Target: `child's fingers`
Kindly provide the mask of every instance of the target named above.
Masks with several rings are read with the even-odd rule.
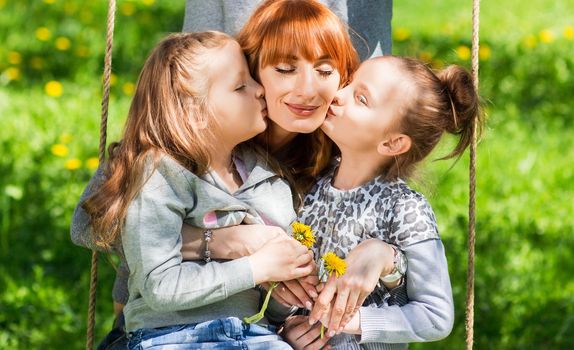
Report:
[[[304,305],[300,304],[298,297],[293,294],[283,283],[279,283],[279,284],[273,291],[272,296],[279,302],[284,305],[291,306],[295,305],[303,309]]]
[[[307,309],[310,310],[312,309],[313,301],[310,295],[308,294],[306,289],[300,284],[298,280],[290,280],[283,282],[286,287],[298,298],[300,303]]]
[[[336,282],[335,278],[329,278],[329,279],[325,286],[316,300],[313,309],[310,314],[309,319],[310,325],[315,323],[322,318],[324,313],[330,308],[331,301],[335,295],[336,289]]]

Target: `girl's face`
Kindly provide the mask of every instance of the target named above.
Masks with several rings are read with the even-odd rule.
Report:
[[[362,64],[353,76],[351,83],[337,92],[323,125],[322,129],[339,147],[343,151],[347,149],[361,152],[376,151],[378,145],[392,133],[399,133],[399,119],[404,102],[408,100],[411,85],[398,64],[399,61],[392,58],[379,58],[366,61]]]
[[[266,126],[265,120],[267,113],[263,87],[254,80],[250,75],[246,60],[238,43],[230,40],[224,47],[215,50],[210,60],[206,73],[209,83],[208,103],[216,120],[219,139],[227,145],[234,146],[255,136],[265,130]]]
[[[309,61],[297,55],[292,57],[283,59],[280,63],[259,68],[260,81],[265,88],[265,96],[270,119],[277,125],[273,127],[282,129],[284,133],[310,133],[316,130],[323,123],[329,106],[338,88],[340,81],[340,75],[334,63],[330,59],[322,57],[314,61]]]

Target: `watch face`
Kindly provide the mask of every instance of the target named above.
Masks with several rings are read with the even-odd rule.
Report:
[[[403,252],[399,252],[399,254],[396,266],[397,271],[404,275],[407,269],[407,260],[405,255]]]

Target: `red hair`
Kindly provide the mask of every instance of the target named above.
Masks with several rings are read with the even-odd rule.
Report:
[[[297,54],[310,61],[325,57],[333,61],[340,75],[340,87],[346,85],[350,77],[359,66],[359,57],[352,44],[346,25],[326,6],[314,0],[267,0],[257,8],[239,33],[237,39],[246,54],[251,74],[259,81],[258,72],[260,68],[276,64]],[[310,134],[300,134],[288,144],[274,153],[282,164],[291,169],[293,175],[297,182],[296,189],[300,192],[305,192],[314,184],[316,176],[329,164],[333,149],[333,144],[319,129]]]

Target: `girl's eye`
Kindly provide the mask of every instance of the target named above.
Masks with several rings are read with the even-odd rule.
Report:
[[[236,87],[234,91],[241,91],[245,89],[246,85],[247,84],[243,84],[239,85],[238,87]]]
[[[357,98],[359,102],[366,106],[367,104],[367,100],[365,96],[363,95],[358,95],[358,97]]]

